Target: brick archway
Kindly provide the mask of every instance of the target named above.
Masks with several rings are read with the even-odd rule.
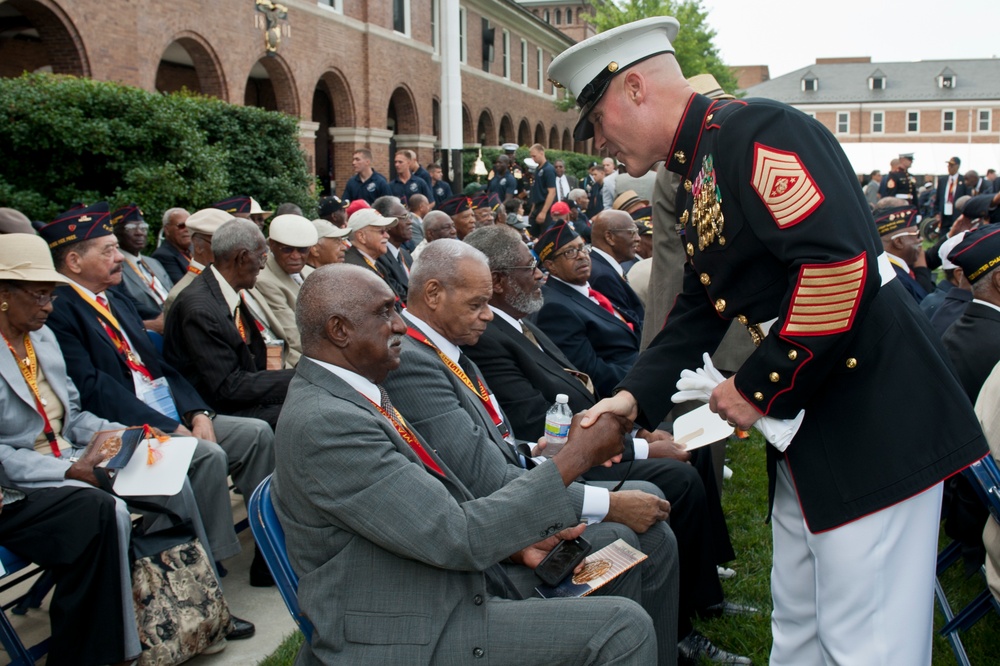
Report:
[[[498,145],[496,137],[495,127],[492,116],[488,110],[484,109],[479,117],[476,135],[476,142],[482,145],[487,146]]]
[[[321,192],[325,193],[330,191],[332,183],[342,184],[353,174],[350,167],[351,147],[339,146],[331,139],[330,127],[353,127],[355,123],[354,106],[350,88],[344,76],[339,70],[331,68],[319,78],[313,92],[310,120],[318,124],[314,143],[316,175],[319,180]]]
[[[522,119],[519,124],[517,138],[517,143],[521,146],[529,146],[533,143],[531,133],[530,127],[526,119]]]
[[[535,130],[534,137],[534,143],[536,143],[545,146],[546,142],[546,135],[544,127],[542,123],[538,123]]]
[[[550,130],[549,135],[549,141],[547,146],[549,149],[553,149],[557,150],[560,149],[561,145],[559,134],[557,128],[553,126]]]
[[[406,86],[399,86],[393,92],[390,98],[387,113],[387,118],[392,118],[395,122],[392,128],[395,134],[414,135],[419,133],[419,124],[416,105],[411,91]]]
[[[300,116],[297,88],[290,68],[285,60],[279,55],[262,57],[254,63],[247,77],[244,98],[244,105],[279,111],[295,117]]]
[[[221,63],[213,48],[201,35],[193,32],[185,31],[174,36],[164,49],[156,72],[155,89],[160,92],[175,92],[184,87],[190,90],[228,101],[228,91]]]
[[[476,143],[476,139],[473,128],[471,114],[467,106],[463,102],[462,109],[463,133],[463,143],[467,145]]]
[[[567,151],[573,151],[573,143],[569,128],[563,131],[562,146],[562,150]]]
[[[514,142],[516,139],[512,120],[509,115],[505,114],[501,119],[500,123],[498,140],[500,144]]]
[[[50,68],[53,73],[88,77],[92,75],[91,68],[83,41],[75,25],[59,5],[50,0],[6,0],[5,7],[14,12],[14,16],[4,16],[0,21],[0,30],[6,36],[23,37],[23,39],[10,39],[0,62],[0,76],[19,76],[22,72]]]

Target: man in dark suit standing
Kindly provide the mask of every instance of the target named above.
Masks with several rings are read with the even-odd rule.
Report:
[[[958,216],[955,207],[955,202],[967,193],[965,179],[958,173],[961,163],[960,157],[951,157],[947,163],[948,174],[938,178],[937,185],[937,194],[936,198],[937,204],[936,216],[940,225],[940,232],[945,233],[950,229],[953,222]]]
[[[260,331],[263,326],[256,319],[240,290],[252,289],[268,255],[266,240],[253,222],[234,219],[222,225],[212,238],[214,263],[178,295],[166,322],[164,357],[187,378],[215,411],[229,415],[259,418],[275,426],[293,371],[280,369],[282,365],[281,346],[266,344]]]
[[[630,285],[621,264],[635,259],[640,241],[638,227],[630,214],[617,210],[609,210],[601,213],[593,220],[590,285],[609,299],[616,310],[631,324],[636,334],[641,338],[642,334],[642,325],[645,314],[642,302]]]
[[[164,241],[152,254],[153,258],[159,261],[174,284],[180,281],[185,274],[190,263],[192,250],[191,245],[192,240],[190,231],[187,229],[186,222],[190,214],[186,209],[174,207],[167,210],[163,215],[162,225]]]
[[[291,564],[300,578],[299,603],[315,628],[314,638],[300,649],[300,663],[398,664],[459,664],[482,658],[511,663],[656,663],[657,637],[648,615],[633,601],[612,597],[542,600],[517,598],[496,565],[502,561],[519,562],[528,574],[559,539],[578,536],[580,513],[566,487],[584,470],[620,451],[622,428],[604,420],[595,436],[580,441],[574,428],[562,453],[488,496],[476,498],[414,428],[395,410],[389,393],[379,383],[400,364],[400,341],[407,327],[394,309],[395,295],[377,276],[353,266],[331,265],[319,269],[304,283],[296,311],[304,349],[277,432],[278,452],[272,495],[285,533]]]
[[[616,311],[608,298],[590,286],[591,262],[589,250],[569,223],[549,228],[535,243],[541,267],[549,271],[549,279],[543,288],[545,304],[535,315],[535,322],[559,347],[576,368],[589,375],[599,396],[610,396],[615,386],[630,369],[639,353],[639,337],[623,315]]]

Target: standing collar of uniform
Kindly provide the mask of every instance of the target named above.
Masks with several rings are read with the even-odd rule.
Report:
[[[624,271],[620,263],[611,255],[591,244],[591,252],[596,253],[605,259],[618,274],[620,277],[624,277]]]
[[[705,128],[706,118],[713,104],[712,99],[693,92],[688,101],[672,143],[666,163],[668,169],[686,178],[690,172],[697,153],[702,134]]]
[[[461,355],[461,351],[458,346],[445,338],[430,325],[414,315],[407,310],[403,314],[403,319],[425,334],[430,341],[442,352],[457,364]]]
[[[213,264],[210,268],[218,283],[221,292],[226,302],[229,312],[232,313],[238,306],[240,302],[239,295],[228,282],[224,276],[219,272]]]

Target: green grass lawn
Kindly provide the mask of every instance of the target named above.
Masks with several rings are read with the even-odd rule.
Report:
[[[737,558],[730,566],[737,571],[737,576],[722,583],[729,600],[755,606],[763,610],[759,616],[745,617],[729,616],[711,620],[696,620],[696,627],[717,645],[733,652],[750,656],[755,664],[767,664],[771,640],[769,614],[771,609],[770,594],[771,538],[769,525],[765,523],[767,504],[767,482],[765,462],[765,441],[755,430],[750,440],[730,443],[727,454],[735,476],[725,483],[723,504]],[[962,637],[971,662],[974,666],[989,666],[998,662],[997,649],[1000,633],[1000,617],[995,613],[990,613]],[[964,580],[959,562],[943,575],[943,582],[953,609],[957,612],[983,589],[984,584],[979,574]],[[261,666],[284,666],[292,664],[303,637],[297,632],[287,638],[273,655],[261,662]],[[933,658],[934,666],[945,666],[957,663],[946,639],[935,636]],[[936,612],[935,629],[944,625],[943,616]],[[943,537],[942,545],[947,544],[947,537]]]

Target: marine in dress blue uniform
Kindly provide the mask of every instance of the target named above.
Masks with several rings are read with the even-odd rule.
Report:
[[[882,251],[869,209],[850,165],[832,134],[815,120],[784,104],[767,100],[710,100],[682,84],[670,42],[679,29],[675,19],[658,16],[604,32],[563,52],[549,67],[551,79],[570,88],[583,109],[574,137],[582,141],[595,135],[589,116],[617,75],[653,57],[658,64],[637,68],[650,96],[661,100],[673,93],[671,109],[650,108],[649,113],[681,112],[678,126],[663,136],[666,167],[683,178],[677,206],[685,233],[687,261],[683,288],[661,331],[617,389],[629,391],[605,404],[638,409],[638,423],[655,427],[671,408],[670,395],[681,370],[701,367],[701,353],[715,351],[733,318],[745,326],[757,347],[729,383],[717,388],[737,391],[746,403],[728,402],[739,412],[790,420],[804,409],[804,418],[784,454],[767,446],[774,536],[772,664],[873,663],[929,663],[933,612],[932,593],[942,481],[987,453],[985,438],[925,319],[897,279]],[[627,91],[620,85],[612,92],[620,104]],[[932,413],[941,416],[930,421],[913,416]],[[672,77],[659,83],[650,73]]]

